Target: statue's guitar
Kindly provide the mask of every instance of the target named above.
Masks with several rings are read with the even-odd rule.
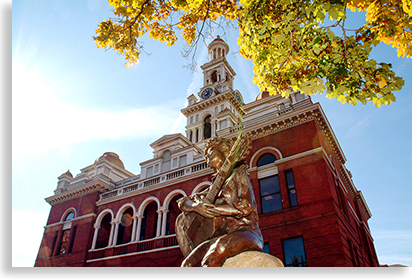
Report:
[[[184,236],[184,241],[189,245],[184,245],[189,247],[190,251],[182,251],[185,257],[201,243],[210,238],[219,231],[226,228],[221,228],[214,222],[215,218],[207,218],[193,211],[194,212],[184,212],[184,223],[182,229]],[[210,187],[208,192],[203,199],[203,202],[209,204],[213,204],[217,196],[223,185],[232,173],[236,163],[246,157],[251,147],[249,136],[246,136],[240,133],[232,147],[230,153],[217,173],[215,179]]]

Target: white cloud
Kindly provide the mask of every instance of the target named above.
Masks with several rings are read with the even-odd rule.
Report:
[[[203,87],[203,73],[199,71],[195,71],[193,77],[192,81],[189,85],[187,89],[186,94],[187,97],[191,95],[192,94],[197,95],[196,93],[198,92],[201,87]],[[179,115],[175,120],[170,131],[170,133],[184,133],[186,124],[186,119],[184,115],[183,114],[179,114]],[[201,65],[207,62],[207,56],[208,58],[207,49],[208,48],[203,45],[202,44],[202,49],[200,54],[196,62],[198,64],[196,65]],[[187,101],[185,98],[185,100],[182,104],[182,108],[186,107],[187,105]]]
[[[144,108],[138,108],[119,111],[85,110],[59,100],[54,92],[40,82],[40,78],[34,73],[29,74],[13,69],[13,150],[13,156],[58,147],[66,146],[75,143],[96,140],[155,135],[160,131],[168,131],[175,122],[174,116],[179,110],[178,105],[174,103],[167,103]]]
[[[253,100],[257,97],[260,92],[258,87],[252,83],[253,76],[254,76],[253,72],[253,68],[249,65],[245,58],[244,58],[239,54],[238,54],[234,57],[236,57],[236,62],[240,70],[240,75],[244,84],[245,84],[248,91],[246,96],[245,94],[244,97],[245,101],[249,100],[247,99]],[[241,93],[244,94],[246,93]]]

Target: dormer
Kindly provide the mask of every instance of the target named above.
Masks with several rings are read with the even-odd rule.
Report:
[[[64,173],[58,177],[58,184],[57,189],[53,192],[56,194],[61,193],[68,189],[70,183],[73,179],[73,177],[72,173],[68,170],[68,171]]]
[[[193,94],[192,94],[188,97],[187,98],[188,102],[188,106],[190,106],[194,104],[198,101],[197,97]]]
[[[151,159],[141,163],[141,179],[147,178],[178,169],[194,162],[197,155],[202,154],[201,150],[180,133],[166,135],[157,140],[150,145],[153,149],[153,154],[155,156]]]

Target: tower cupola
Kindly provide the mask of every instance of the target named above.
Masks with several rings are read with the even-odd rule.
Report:
[[[221,57],[226,57],[226,56],[229,52],[229,47],[226,43],[226,42],[221,39],[219,35],[218,35],[216,39],[215,39],[209,44],[208,49],[209,57],[209,61],[212,61]]]

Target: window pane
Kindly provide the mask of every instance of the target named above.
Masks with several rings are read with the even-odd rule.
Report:
[[[264,244],[262,252],[265,253],[270,254],[269,247],[269,243],[267,242],[265,243]]]
[[[258,167],[266,165],[272,163],[276,161],[276,157],[272,154],[269,153],[262,155],[258,161],[257,165]]]
[[[75,213],[71,212],[66,216],[65,221],[68,221],[74,218],[74,214]]]
[[[295,188],[294,181],[293,173],[292,171],[288,171],[287,173],[286,171],[286,176],[287,184],[289,189],[294,188]]]
[[[265,178],[259,180],[261,195],[262,196],[266,195],[280,192],[279,181],[278,176],[276,175],[274,176],[273,176]]]
[[[294,189],[290,190],[289,191],[289,196],[290,202],[290,206],[293,207],[298,205],[297,201],[296,190]]]
[[[305,251],[304,248],[303,239],[304,238],[301,237],[297,238],[283,241],[283,245],[285,260],[285,266],[292,266],[296,267],[301,266],[307,266],[306,261]]]
[[[276,194],[275,194],[264,196],[262,198],[262,213],[270,212],[282,209],[282,201],[280,193]]]
[[[179,158],[179,167],[185,166],[186,164],[186,160],[187,156],[185,155],[181,156]]]
[[[63,231],[63,232],[60,248],[60,254],[65,254],[66,252],[68,240],[69,240],[70,230],[67,230]]]

